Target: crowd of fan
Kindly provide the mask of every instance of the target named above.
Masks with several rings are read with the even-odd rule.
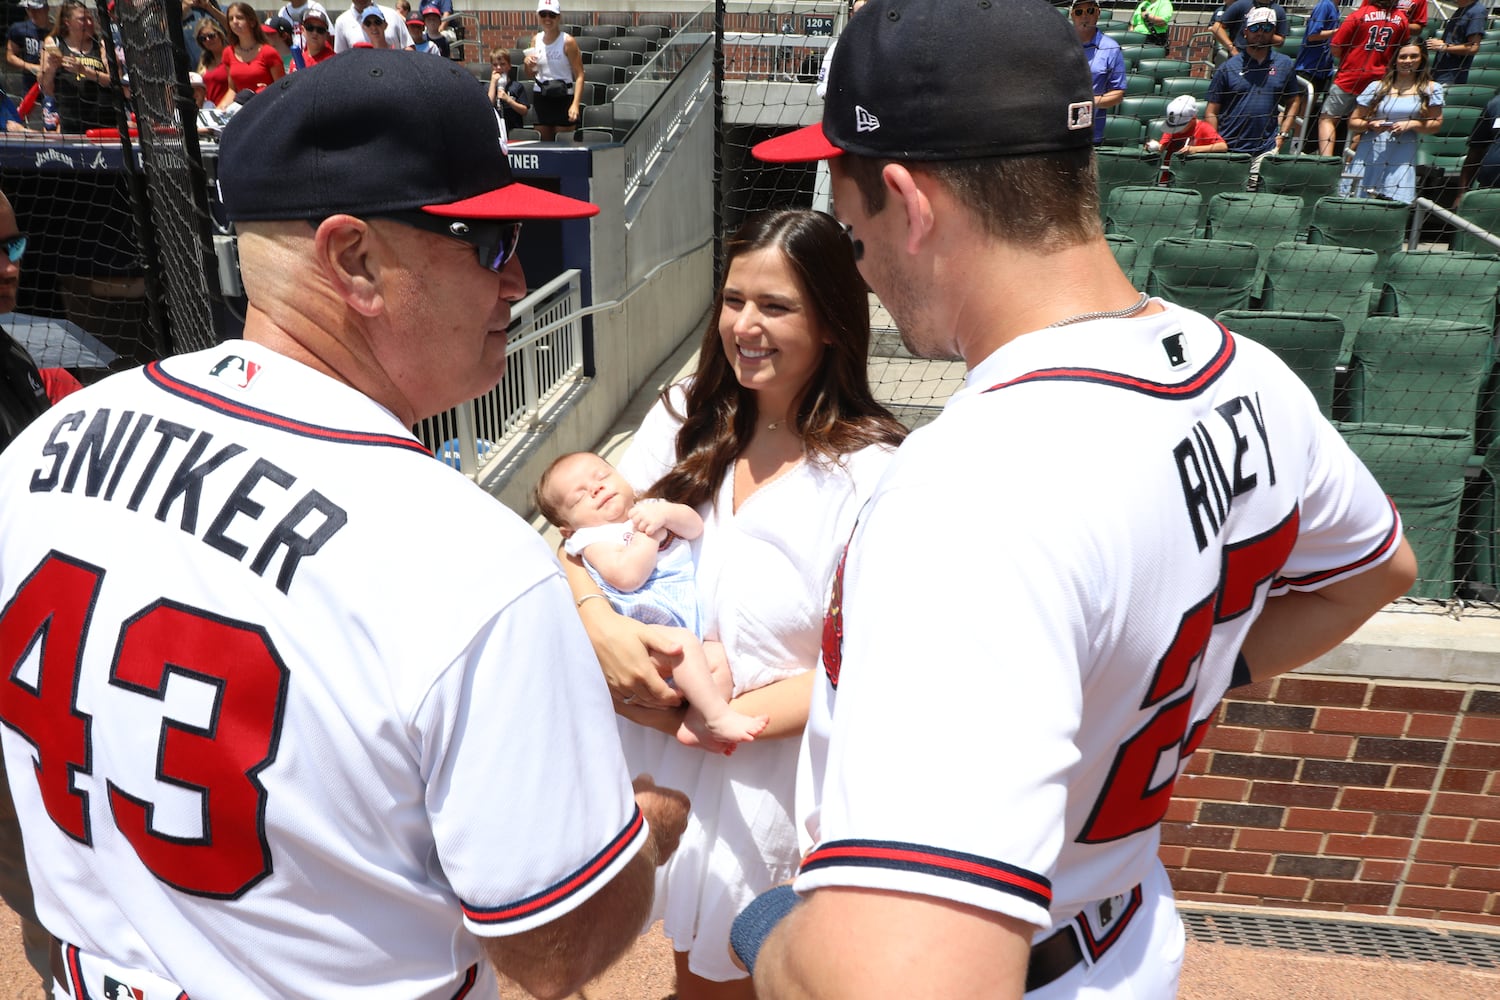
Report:
[[[1254,190],[1262,158],[1281,152],[1308,108],[1304,79],[1311,83],[1316,111],[1316,152],[1327,157],[1339,154],[1341,126],[1347,135],[1342,148],[1347,164],[1343,194],[1380,196],[1410,203],[1416,196],[1417,139],[1438,131],[1442,122],[1445,84],[1464,84],[1485,33],[1488,15],[1478,0],[1461,0],[1440,31],[1423,38],[1429,19],[1428,0],[1369,0],[1343,14],[1334,0],[1318,0],[1309,14],[1296,59],[1278,51],[1289,36],[1287,11],[1273,0],[1231,0],[1214,13],[1210,29],[1219,61],[1211,76],[1202,115],[1191,96],[1173,102],[1147,147],[1168,157],[1223,152],[1251,154],[1249,189]],[[1121,46],[1097,27],[1101,12],[1099,0],[1072,0],[1069,11],[1094,77],[1096,142],[1103,141],[1106,117],[1126,96],[1126,64]],[[1500,100],[1499,93],[1478,119],[1459,185],[1500,186],[1500,150],[1493,141]],[[1141,0],[1131,15],[1130,29],[1165,45],[1174,12],[1170,0]]]
[[[357,0],[336,16],[317,0],[286,4],[271,13],[258,12],[249,3],[235,2],[221,8],[215,0],[181,0],[182,30],[200,133],[215,134],[241,105],[281,77],[355,48],[391,48],[450,58],[459,35],[451,0],[398,0],[390,7],[369,0]],[[9,27],[6,46],[7,78],[20,88],[0,97],[0,126],[6,131],[83,133],[96,129],[116,130],[121,97],[130,97],[130,80],[117,26],[113,45],[120,74],[112,77],[95,11],[85,0],[64,0],[53,15],[46,0],[19,0],[26,16]],[[515,128],[532,105],[533,82],[518,80],[506,49],[491,52],[490,101]],[[546,74],[528,62],[527,69],[538,81]],[[557,9],[557,0],[546,0],[538,6]]]

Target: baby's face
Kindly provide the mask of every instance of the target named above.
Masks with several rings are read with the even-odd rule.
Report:
[[[567,460],[553,472],[548,488],[567,527],[574,529],[623,522],[636,499],[632,487],[614,467],[596,454],[579,454]]]

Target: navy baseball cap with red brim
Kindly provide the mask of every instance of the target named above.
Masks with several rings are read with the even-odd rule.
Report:
[[[872,0],[850,18],[831,55],[822,121],[754,145],[752,155],[768,163],[792,163],[831,159],[847,153],[877,159],[918,162],[1053,153],[1092,147],[1093,91],[1090,70],[1074,30],[1046,0],[979,0],[963,4],[916,0]],[[974,88],[972,74],[953,71],[955,67],[983,67],[986,85]]]
[[[500,119],[470,72],[449,60],[420,58],[399,50],[354,50],[284,77],[254,96],[225,126],[220,144],[219,191],[230,221],[320,220],[336,214],[364,216],[417,209],[446,218],[511,220],[580,219],[599,214],[595,204],[515,182],[512,174]]]

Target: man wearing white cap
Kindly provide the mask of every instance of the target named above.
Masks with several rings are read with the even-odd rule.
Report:
[[[1243,49],[1220,65],[1213,74],[1207,94],[1206,122],[1217,130],[1227,142],[1229,151],[1249,153],[1255,158],[1251,163],[1249,189],[1256,190],[1260,165],[1265,156],[1281,151],[1286,139],[1290,137],[1303,101],[1303,89],[1295,73],[1293,59],[1271,49],[1276,27],[1276,14],[1269,7],[1256,7],[1246,18]]]

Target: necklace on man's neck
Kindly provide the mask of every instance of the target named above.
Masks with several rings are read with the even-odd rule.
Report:
[[[1093,311],[1070,316],[1049,324],[1045,328],[1054,328],[1072,324],[1100,319],[1114,319],[1130,317],[1142,311],[1149,305],[1150,297],[1147,293],[1142,292],[1137,300],[1131,305],[1122,309]]]

